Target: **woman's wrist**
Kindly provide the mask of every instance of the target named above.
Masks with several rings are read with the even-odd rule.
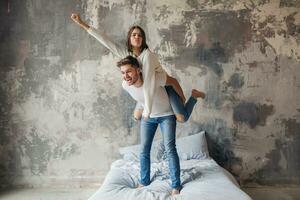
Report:
[[[87,30],[91,27],[85,23],[81,21],[80,20],[79,24],[83,29]]]

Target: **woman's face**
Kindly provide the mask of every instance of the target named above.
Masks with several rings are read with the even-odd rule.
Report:
[[[140,48],[142,44],[142,34],[140,30],[141,29],[135,28],[132,32],[130,38],[130,42],[134,49],[135,48]]]

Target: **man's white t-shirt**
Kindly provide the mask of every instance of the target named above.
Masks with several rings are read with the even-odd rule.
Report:
[[[156,81],[154,96],[153,98],[152,111],[150,115],[151,118],[156,117],[161,117],[166,116],[173,115],[173,111],[172,110],[169,102],[169,98],[166,91],[164,87],[166,83],[166,75],[163,73],[155,73],[155,77]],[[135,87],[134,85],[128,86],[128,85],[125,80],[124,82],[123,80],[122,86],[132,97],[134,99],[144,107],[145,100],[144,99],[143,85],[140,87]]]

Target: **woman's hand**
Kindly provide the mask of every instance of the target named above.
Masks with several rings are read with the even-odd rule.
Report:
[[[71,19],[80,26],[85,29],[89,29],[90,27],[90,26],[82,21],[79,14],[75,13],[72,13],[71,15]]]
[[[71,19],[75,22],[79,24],[82,22],[82,21],[79,14],[75,13],[72,13],[71,15]]]

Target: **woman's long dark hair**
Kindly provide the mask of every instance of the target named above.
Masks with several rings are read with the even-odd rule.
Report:
[[[139,29],[142,35],[142,41],[141,50],[140,52],[144,51],[143,50],[148,48],[148,46],[146,42],[146,36],[144,30],[139,26],[132,26],[129,30],[127,36],[127,43],[126,43],[128,51],[129,52],[133,53],[133,48],[131,44],[130,39],[132,33],[134,29]]]

